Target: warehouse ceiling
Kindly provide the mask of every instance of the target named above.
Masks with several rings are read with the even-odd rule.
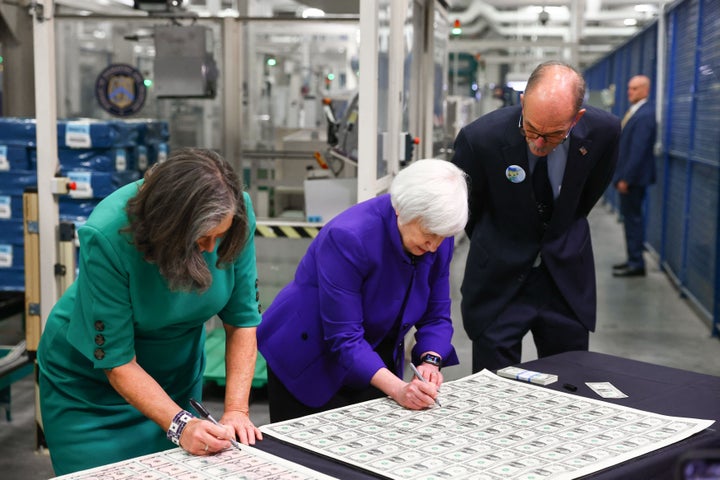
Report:
[[[476,55],[486,63],[510,64],[512,70],[528,71],[530,66],[547,59],[562,59],[584,69],[626,41],[658,18],[668,0],[639,1],[635,0],[453,0],[448,14],[451,22],[459,21],[462,33],[451,40],[451,49]]]
[[[450,50],[472,54],[486,65],[502,64],[510,71],[526,72],[539,62],[548,59],[561,59],[582,68],[589,66],[626,41],[658,17],[668,0],[448,0],[448,21],[452,24],[459,22],[461,33],[451,36]],[[299,17],[310,14],[310,8],[322,10],[326,15],[358,14],[358,0],[178,0],[184,10],[196,12],[200,15],[237,15],[240,7],[250,16],[264,16]],[[128,5],[134,0],[56,0],[56,4],[66,7],[89,9],[106,13],[132,10]]]

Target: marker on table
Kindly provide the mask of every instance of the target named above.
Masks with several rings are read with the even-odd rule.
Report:
[[[216,420],[215,420],[205,407],[196,400],[191,397],[190,402],[192,406],[200,415],[202,417],[210,421],[216,425],[222,425]],[[238,450],[242,450],[239,443],[235,439],[231,438],[229,440],[233,446],[237,448]]]
[[[424,383],[428,383],[427,381],[421,374],[414,364],[410,363],[410,366],[413,371],[414,375],[422,382]],[[441,403],[440,402],[436,397],[434,400],[437,405],[441,407],[442,407]]]

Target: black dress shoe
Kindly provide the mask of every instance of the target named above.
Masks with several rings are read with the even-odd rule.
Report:
[[[646,276],[646,272],[645,268],[632,268],[628,267],[628,268],[613,271],[613,277],[639,277]]]
[[[612,269],[615,270],[623,270],[628,268],[629,266],[630,265],[626,262],[623,263],[612,265]]]

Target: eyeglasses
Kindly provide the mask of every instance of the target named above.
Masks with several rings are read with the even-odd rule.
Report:
[[[521,113],[518,125],[519,130],[522,136],[529,140],[533,141],[539,139],[537,138],[542,138],[544,142],[551,144],[561,144],[565,142],[569,136],[571,132],[573,127],[575,126],[575,121],[565,135],[561,133],[546,134],[544,135],[534,131],[528,130],[523,127],[523,117]]]

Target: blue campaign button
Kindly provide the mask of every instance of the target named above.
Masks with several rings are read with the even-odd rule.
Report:
[[[526,177],[526,173],[524,169],[517,165],[511,165],[506,168],[505,174],[508,180],[513,183],[520,183],[524,181]]]

